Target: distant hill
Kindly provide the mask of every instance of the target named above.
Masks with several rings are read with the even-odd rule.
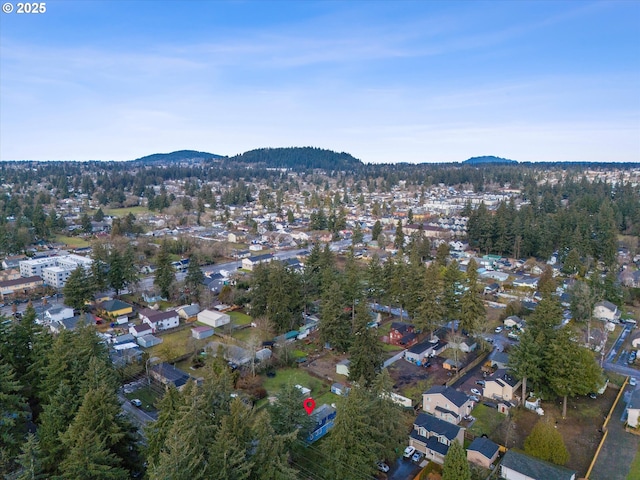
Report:
[[[261,164],[268,168],[314,169],[335,170],[352,170],[363,165],[361,161],[347,153],[339,153],[329,150],[311,147],[291,147],[287,148],[264,148],[252,150],[230,158],[229,161],[233,162],[255,164]]]
[[[473,157],[466,160],[461,163],[469,165],[486,164],[517,164],[517,161],[503,158],[494,156],[480,156],[478,157]]]
[[[165,163],[172,163],[186,161],[194,161],[192,160],[200,161],[204,160],[222,158],[222,156],[210,153],[187,150],[182,150],[170,153],[158,153],[139,158],[133,161],[134,162],[146,164]]]

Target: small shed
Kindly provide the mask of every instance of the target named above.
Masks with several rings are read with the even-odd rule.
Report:
[[[268,348],[264,348],[262,349],[257,351],[255,355],[257,361],[264,361],[270,359],[272,356],[272,351]]]
[[[337,395],[342,396],[346,396],[350,390],[350,388],[343,384],[338,382],[331,384],[331,392]]]
[[[491,464],[497,459],[499,451],[499,445],[487,438],[483,437],[476,437],[467,449],[467,460],[486,469],[490,469]]]
[[[162,338],[156,337],[152,334],[148,334],[137,338],[137,341],[140,346],[144,348],[149,348],[162,343],[163,342]]]
[[[346,359],[341,361],[336,364],[336,373],[341,375],[348,376],[349,376],[349,370],[350,360]]]
[[[459,366],[454,360],[448,359],[443,362],[443,368],[446,370],[457,370]]]
[[[299,390],[300,390],[303,395],[309,395],[311,392],[312,391],[308,388],[298,384],[296,384],[295,387]]]
[[[206,326],[202,326],[198,327],[195,327],[191,329],[192,335],[192,337],[199,340],[204,339],[210,337],[214,334],[214,330],[212,327]]]

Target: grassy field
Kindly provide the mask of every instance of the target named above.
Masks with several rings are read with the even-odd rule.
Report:
[[[133,206],[135,207],[119,208],[104,208],[103,211],[106,215],[118,217],[124,217],[131,213],[135,215],[144,214],[149,212],[148,208],[141,206]]]
[[[238,311],[231,311],[233,312],[228,312],[232,322],[236,325],[244,325],[249,324],[251,323],[253,319],[248,315],[242,312]]]
[[[505,415],[499,413],[497,409],[488,407],[482,404],[478,404],[470,414],[477,419],[469,430],[470,432],[478,436],[486,434],[490,437],[495,430],[500,426],[505,419]]]
[[[54,238],[54,242],[63,243],[72,248],[81,248],[89,246],[89,242],[84,239],[80,237],[65,236],[61,235],[56,235]]]
[[[142,404],[141,408],[146,411],[151,411],[155,410],[154,405],[158,398],[158,394],[152,389],[148,387],[143,388],[128,394],[125,394],[125,397],[130,400],[135,399],[141,400]]]
[[[171,360],[172,358],[176,358],[193,350],[193,342],[191,341],[192,337],[190,328],[184,328],[184,329],[161,336],[163,342],[160,344],[150,348],[148,351],[150,357],[157,356],[165,360]]]
[[[263,386],[271,396],[280,391],[281,388],[289,383],[296,385],[298,384],[311,389],[311,394],[314,398],[318,398],[330,391],[330,386],[318,379],[308,374],[305,370],[296,368],[278,369],[276,376],[272,378],[265,377]]]

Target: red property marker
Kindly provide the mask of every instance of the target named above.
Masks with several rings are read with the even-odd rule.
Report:
[[[312,415],[311,414],[315,408],[315,402],[312,398],[308,398],[304,400],[303,405],[304,408],[308,415]]]

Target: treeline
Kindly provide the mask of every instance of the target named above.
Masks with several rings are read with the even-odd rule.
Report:
[[[124,399],[118,395],[120,379],[108,356],[106,348],[92,326],[52,335],[35,325],[35,310],[30,305],[20,321],[3,320],[0,324],[0,413],[0,475],[21,480],[43,478],[78,480],[117,480],[142,477],[150,479],[293,480],[312,473],[316,479],[367,479],[375,473],[375,462],[383,458],[393,458],[406,438],[406,427],[401,409],[389,399],[392,383],[387,373],[378,374],[370,386],[354,386],[349,396],[339,400],[334,428],[321,447],[308,446],[305,440],[315,425],[303,408],[304,395],[292,384],[284,385],[272,404],[258,410],[246,399],[236,394],[236,378],[221,355],[210,356],[201,370],[202,383],[188,382],[180,392],[171,386],[158,403],[158,421],[149,423],[144,431],[145,441],[120,408]],[[313,453],[313,462],[308,461],[310,448]]]
[[[591,183],[583,179],[577,182],[570,181],[552,186],[541,186],[538,191],[526,193],[527,203],[516,209],[514,202],[502,202],[494,212],[488,210],[483,203],[474,211],[469,204],[463,213],[469,214],[467,230],[470,245],[485,253],[494,253],[516,257],[529,257],[548,258],[556,250],[563,261],[573,249],[573,255],[583,259],[591,258],[612,266],[615,261],[618,234],[640,235],[640,205],[638,189],[628,184],[613,185],[602,182]]]
[[[339,153],[329,150],[311,147],[292,147],[288,148],[265,148],[252,150],[236,156],[229,159],[230,162],[237,162],[253,164],[261,164],[265,167],[278,168],[286,168],[294,170],[305,170],[320,169],[328,171],[337,170],[351,171],[362,165],[360,161],[347,153]]]

